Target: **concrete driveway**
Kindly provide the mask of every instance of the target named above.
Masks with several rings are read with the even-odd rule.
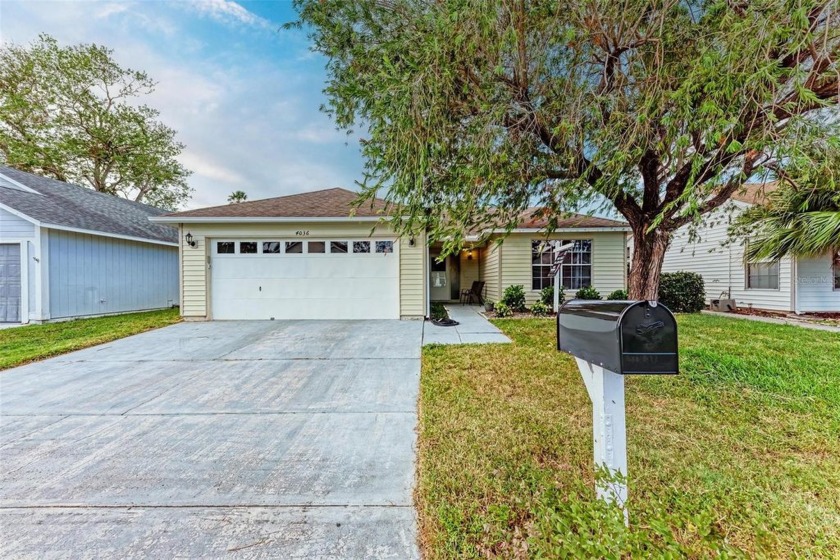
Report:
[[[184,323],[0,373],[0,536],[3,557],[66,557],[417,558],[416,529],[411,499],[422,322],[403,321],[288,321]]]

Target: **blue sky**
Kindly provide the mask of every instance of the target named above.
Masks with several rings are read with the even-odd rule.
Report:
[[[146,71],[158,84],[156,91],[143,101],[161,112],[161,120],[178,131],[178,139],[186,145],[180,161],[195,173],[189,180],[196,192],[187,208],[225,203],[230,191],[244,190],[251,200],[335,186],[354,188],[354,181],[361,179],[362,165],[357,138],[336,130],[329,117],[318,109],[324,99],[325,59],[311,52],[304,31],[279,29],[281,25],[297,17],[290,1],[172,0],[79,1],[1,0],[0,5],[0,38],[3,42],[28,43],[44,31],[64,44],[92,42],[112,47],[116,60],[125,66]]]

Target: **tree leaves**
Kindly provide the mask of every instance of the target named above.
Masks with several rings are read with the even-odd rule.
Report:
[[[88,43],[63,48],[50,36],[42,35],[30,46],[5,45],[0,51],[0,154],[6,164],[27,171],[91,187],[95,190],[174,210],[190,197],[192,191],[185,181],[190,172],[175,159],[185,147],[175,139],[175,131],[158,121],[159,111],[136,102],[136,98],[151,93],[155,84],[146,73],[123,68],[113,60],[111,49]]]

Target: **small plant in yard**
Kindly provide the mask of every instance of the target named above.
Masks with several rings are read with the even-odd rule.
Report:
[[[497,317],[503,318],[504,317],[508,317],[512,316],[513,312],[510,306],[503,301],[501,301],[496,303],[494,307],[494,311]]]
[[[625,289],[620,289],[612,292],[607,296],[606,300],[628,300],[628,293]]]
[[[674,313],[699,313],[705,306],[705,289],[703,277],[699,274],[691,272],[676,272],[672,273],[663,273],[660,280],[659,293],[659,301]]]
[[[554,286],[545,286],[540,292],[540,301],[549,307],[553,307],[554,299]],[[565,297],[564,288],[561,284],[559,287],[559,304],[563,304]]]
[[[531,309],[531,313],[535,316],[542,317],[547,316],[551,308],[547,305],[541,301],[537,301],[532,305]]]
[[[511,285],[506,288],[503,293],[502,302],[506,304],[512,311],[524,311],[526,308],[526,297],[523,285]]]
[[[437,302],[432,302],[430,306],[430,314],[432,320],[439,320],[448,318],[448,314],[443,303]]]
[[[601,296],[599,292],[592,286],[585,286],[577,291],[575,294],[575,299],[592,300],[600,300]]]

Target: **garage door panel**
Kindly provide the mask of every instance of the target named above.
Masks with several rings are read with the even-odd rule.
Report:
[[[387,298],[397,294],[397,286],[378,281],[374,282],[367,278],[344,278],[339,282],[331,278],[287,278],[283,279],[216,279],[217,292],[224,295],[225,299],[252,299],[261,300],[284,299],[372,299]]]
[[[212,317],[218,319],[399,319],[399,266],[396,254],[350,254],[329,255],[284,254],[270,255],[242,255],[236,254],[214,255],[211,262],[211,295]]]

